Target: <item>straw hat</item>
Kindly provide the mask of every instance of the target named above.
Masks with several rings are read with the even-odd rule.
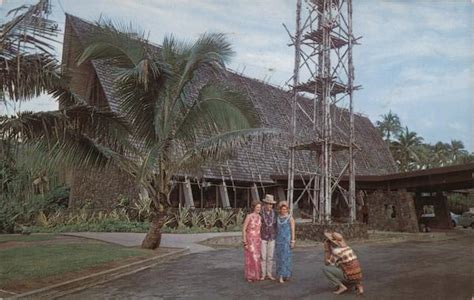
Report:
[[[343,238],[343,237],[340,233],[334,232],[324,232],[325,237],[336,245],[340,247],[346,247],[347,245]]]
[[[262,199],[262,202],[269,204],[274,204],[278,203],[274,200],[274,196],[269,194],[266,194],[264,199]]]
[[[277,206],[278,206],[278,210],[279,209],[284,206],[288,208],[289,207],[287,201],[280,201]]]

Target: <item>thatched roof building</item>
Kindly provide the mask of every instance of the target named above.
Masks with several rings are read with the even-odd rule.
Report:
[[[94,60],[77,67],[74,59],[82,52],[85,39],[94,29],[94,25],[71,15],[66,15],[66,21],[63,51],[63,64],[68,75],[72,77],[72,87],[74,91],[85,98],[92,104],[106,106],[112,110],[118,110],[118,102],[114,95],[114,90],[113,86],[114,78],[110,65],[100,60]],[[288,162],[288,144],[285,138],[263,145],[254,143],[236,150],[235,156],[226,162],[216,166],[203,166],[196,176],[211,180],[230,180],[243,183],[275,184],[270,176],[287,174]],[[262,121],[264,127],[278,128],[290,133],[291,101],[291,93],[258,80],[250,78],[228,71],[215,75],[203,70],[199,75],[195,84],[196,88],[203,85],[212,78],[241,91],[251,100]],[[367,117],[355,115],[355,137],[356,143],[360,149],[355,155],[356,175],[381,175],[396,172],[396,166],[388,148],[371,122]],[[349,129],[349,114],[347,110],[334,107],[334,134],[336,141],[347,141]],[[313,172],[317,169],[315,156],[314,152],[304,151],[298,151],[296,161],[296,168],[304,171]],[[335,171],[340,170],[346,161],[347,151],[340,151],[335,154],[334,167]],[[313,131],[312,124],[308,121],[306,127],[299,134],[302,139],[312,136],[317,136],[317,132]],[[307,99],[308,106],[312,105],[311,99]],[[303,123],[305,117],[299,116]]]

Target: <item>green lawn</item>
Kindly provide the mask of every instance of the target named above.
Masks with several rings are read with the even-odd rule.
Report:
[[[51,234],[47,234],[27,235],[19,235],[7,234],[4,234],[0,235],[0,243],[11,241],[27,242],[38,241],[50,240],[54,239],[55,235]]]
[[[129,257],[138,256],[149,256],[153,254],[153,251],[134,248],[129,248],[102,243],[79,243],[75,244],[60,244],[42,245],[26,247],[20,247],[5,249],[0,249],[0,289],[10,282],[27,280],[70,272],[78,271],[85,268]]]

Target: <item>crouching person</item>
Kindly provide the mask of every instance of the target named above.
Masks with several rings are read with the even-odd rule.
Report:
[[[326,239],[324,243],[325,257],[325,265],[323,269],[323,272],[335,288],[334,294],[338,295],[347,291],[349,286],[355,286],[356,291],[360,296],[364,292],[362,284],[362,271],[357,257],[353,250],[347,245],[342,236],[342,235],[336,232],[324,232]]]

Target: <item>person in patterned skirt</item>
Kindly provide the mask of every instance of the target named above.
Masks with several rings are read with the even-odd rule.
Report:
[[[246,216],[243,226],[242,235],[243,233],[243,239],[245,263],[244,267],[245,273],[245,279],[249,282],[255,281],[261,279],[261,238],[260,234],[261,228],[261,218],[260,214],[261,208],[261,201],[253,201],[252,204],[252,212]]]

